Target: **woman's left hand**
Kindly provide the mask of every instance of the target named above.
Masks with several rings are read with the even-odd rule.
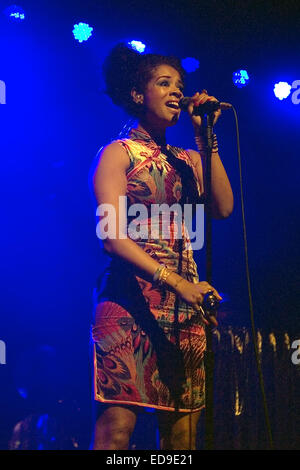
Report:
[[[189,114],[196,133],[201,133],[201,128],[203,124],[203,120],[202,120],[201,116],[196,116],[192,114],[193,112],[194,106],[197,106],[206,102],[207,101],[218,101],[215,97],[211,96],[208,95],[206,90],[202,90],[202,92],[201,93],[197,92],[192,96],[192,100],[187,109]],[[213,113],[213,125],[215,125],[221,114],[221,109],[219,109]]]

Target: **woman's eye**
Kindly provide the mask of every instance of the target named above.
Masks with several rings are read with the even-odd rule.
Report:
[[[160,83],[161,86],[165,86],[165,85],[169,86],[171,84],[167,81],[164,81]],[[182,93],[184,89],[184,88],[183,86],[178,86],[178,88],[179,88]]]

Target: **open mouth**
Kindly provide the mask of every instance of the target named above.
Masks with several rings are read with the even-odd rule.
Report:
[[[179,110],[179,106],[178,102],[174,101],[170,101],[166,103],[166,106],[170,108],[170,109]]]

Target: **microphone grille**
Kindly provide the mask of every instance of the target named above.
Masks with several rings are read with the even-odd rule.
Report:
[[[186,111],[190,103],[190,97],[184,97],[180,99],[179,103],[179,107],[184,111]]]

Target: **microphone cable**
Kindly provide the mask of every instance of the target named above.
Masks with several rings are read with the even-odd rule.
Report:
[[[242,217],[243,237],[244,243],[245,261],[247,284],[249,303],[252,337],[254,346],[255,358],[263,404],[264,416],[268,439],[270,450],[274,450],[272,433],[269,414],[262,369],[258,351],[256,327],[255,325],[253,304],[250,274],[248,255],[248,248],[244,202],[244,195],[242,173],[241,161],[240,142],[238,120],[236,109],[232,105],[232,109],[234,114],[236,127],[237,149],[238,154],[239,174],[240,187],[241,207]]]
[[[256,367],[259,380],[259,387],[261,392],[265,424],[270,451],[274,449],[273,439],[267,401],[263,373],[259,357],[256,328],[255,324],[253,304],[251,284],[248,253],[248,248],[246,224],[245,215],[244,194],[242,172],[241,160],[240,141],[238,119],[237,113],[235,107],[231,105],[231,108],[234,114],[236,129],[236,141],[238,157],[239,175],[242,219],[243,235],[245,257],[245,261],[247,285],[248,295],[249,301],[250,317],[252,337],[254,348]],[[192,374],[193,370],[192,363],[192,352],[190,349],[191,385],[190,383],[191,403],[191,408],[193,404],[193,393]],[[190,411],[189,424],[189,442],[191,448],[192,417]],[[191,349],[191,334],[189,328],[189,346]]]

